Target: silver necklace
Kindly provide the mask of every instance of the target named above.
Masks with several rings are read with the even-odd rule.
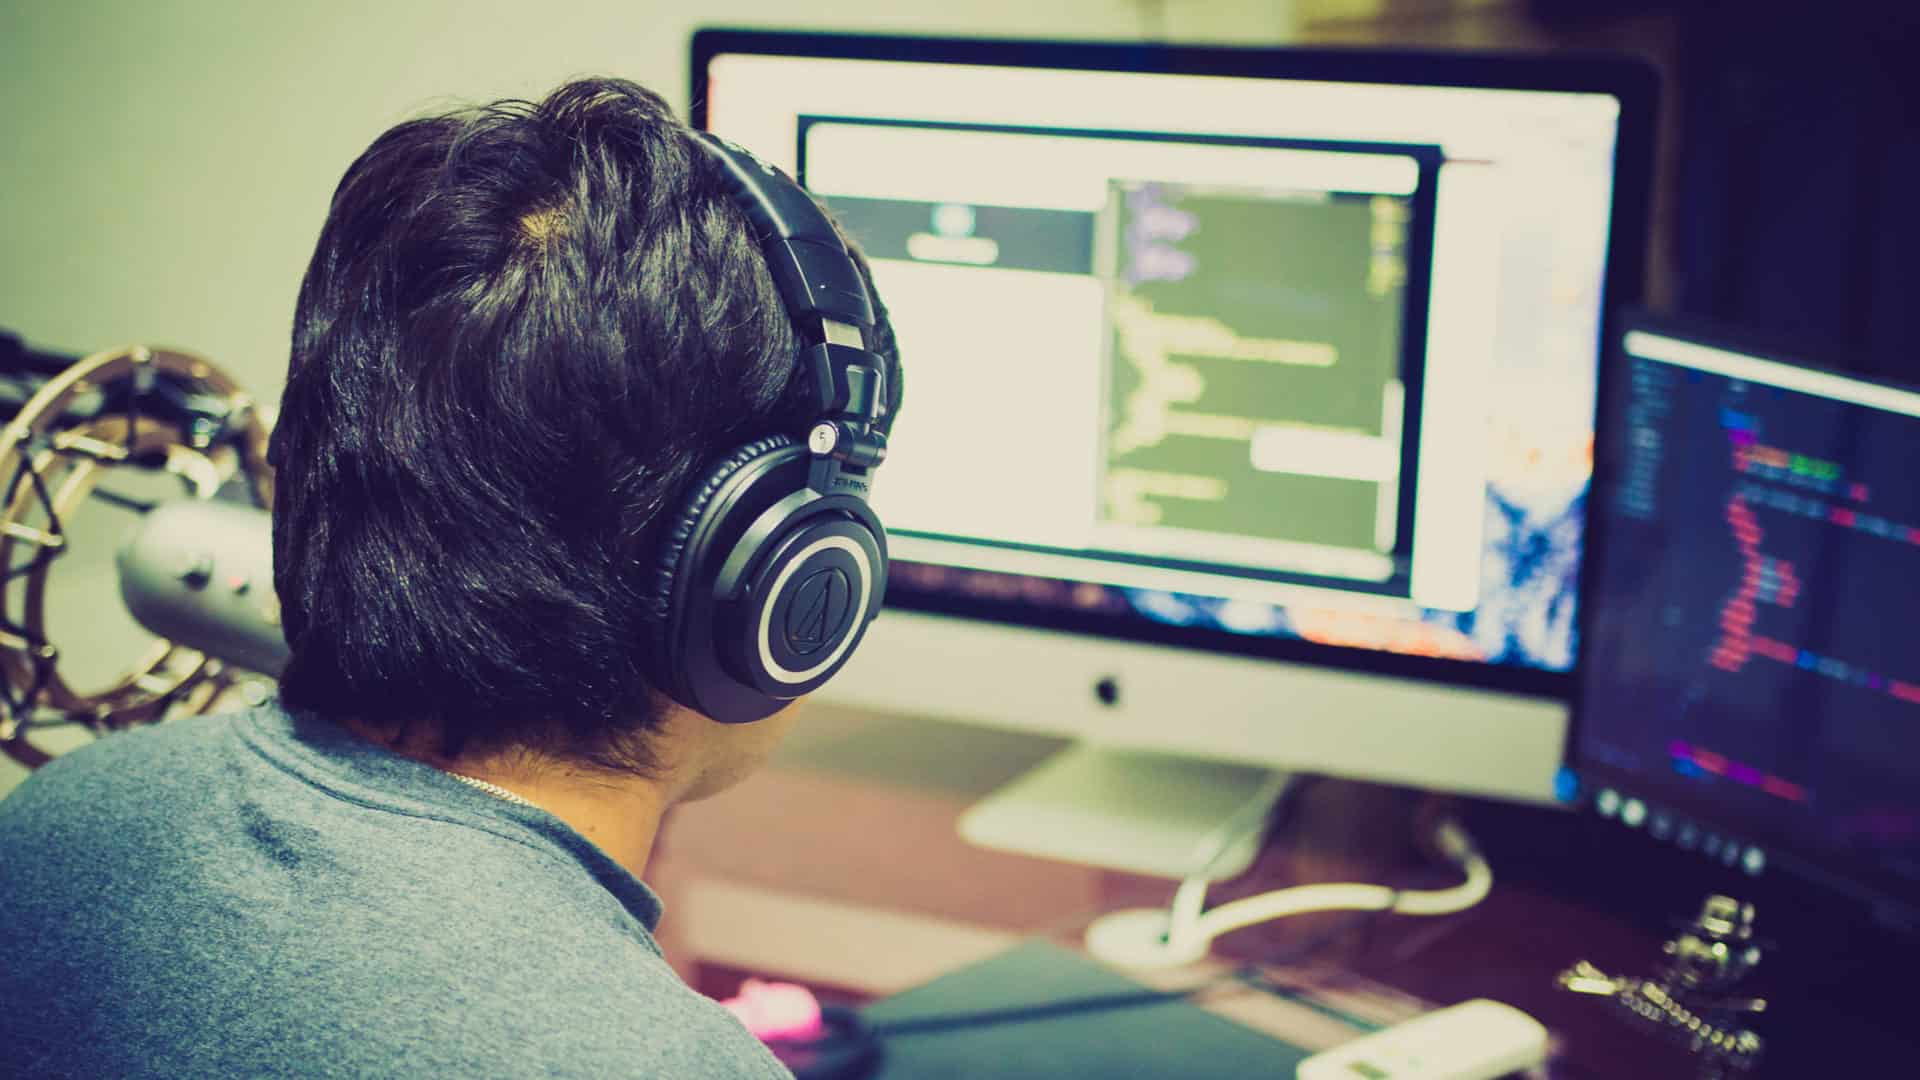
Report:
[[[462,774],[449,772],[448,775],[478,790],[508,802],[531,808],[538,808],[535,804],[521,796],[490,782]]]

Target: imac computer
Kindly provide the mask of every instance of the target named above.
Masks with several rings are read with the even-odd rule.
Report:
[[[1070,736],[1077,745],[962,825],[975,840],[1070,857],[1076,842],[1105,864],[1176,873],[1222,816],[1272,793],[1269,770],[1309,770],[1516,799],[1550,800],[1563,748],[1601,344],[1609,305],[1634,299],[1641,280],[1654,79],[1642,65],[1616,60],[992,41],[708,30],[693,38],[692,119],[795,174],[863,246],[902,347],[906,401],[874,493],[894,558],[885,613],[825,697],[858,707]],[[1105,841],[1097,823],[1133,814]]]
[[[1586,638],[1570,758],[1590,806],[1600,815],[1747,876],[1781,871],[1862,903],[1893,927],[1920,932],[1920,649],[1920,491],[1911,480],[1920,440],[1920,392],[1807,367],[1800,354],[1646,317],[1622,327],[1619,361],[1607,372],[1594,509],[1594,551],[1586,593]]]

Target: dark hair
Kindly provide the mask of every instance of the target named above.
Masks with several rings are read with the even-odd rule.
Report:
[[[717,170],[658,96],[628,81],[573,81],[539,103],[507,101],[402,123],[378,138],[341,179],[298,299],[287,382],[275,434],[274,576],[292,656],[280,683],[286,704],[402,731],[421,723],[438,733],[445,753],[529,745],[609,768],[645,770],[657,699],[644,652],[652,627],[645,596],[665,515],[677,511],[698,468],[741,443],[775,432],[802,434],[808,416],[806,387],[793,374],[796,337],[743,215],[729,200]],[[882,309],[874,347],[889,359],[889,413],[897,411],[900,379],[891,331]]]

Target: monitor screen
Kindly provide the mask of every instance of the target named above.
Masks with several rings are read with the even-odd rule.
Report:
[[[1809,369],[1776,352],[1720,347],[1713,339],[1645,323],[1625,333],[1622,357],[1608,378],[1582,682],[1575,718],[1573,759],[1596,789],[1599,812],[1756,873],[1778,860],[1920,901],[1920,628],[1920,489],[1911,480],[1920,438],[1920,393]]]
[[[1623,97],[1603,84],[1552,88],[1553,64],[1459,65],[1375,56],[951,43],[850,39],[717,34],[696,42],[695,117],[794,172],[864,247],[903,348],[907,401],[874,495],[896,562],[889,602],[1136,636],[1174,627],[1247,643],[1331,645],[1348,658],[1437,658],[1460,668],[1554,677],[1570,669],[1604,302],[1629,283],[1638,210],[1618,221]]]

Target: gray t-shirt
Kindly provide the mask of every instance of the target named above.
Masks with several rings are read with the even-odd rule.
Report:
[[[239,714],[185,719],[109,737],[47,765],[0,805],[0,1073],[10,1076],[211,1077],[787,1077],[791,1075],[726,1011],[684,985],[651,938],[661,905],[650,889],[556,817],[476,791],[443,773],[354,737],[332,722],[268,706]]]

